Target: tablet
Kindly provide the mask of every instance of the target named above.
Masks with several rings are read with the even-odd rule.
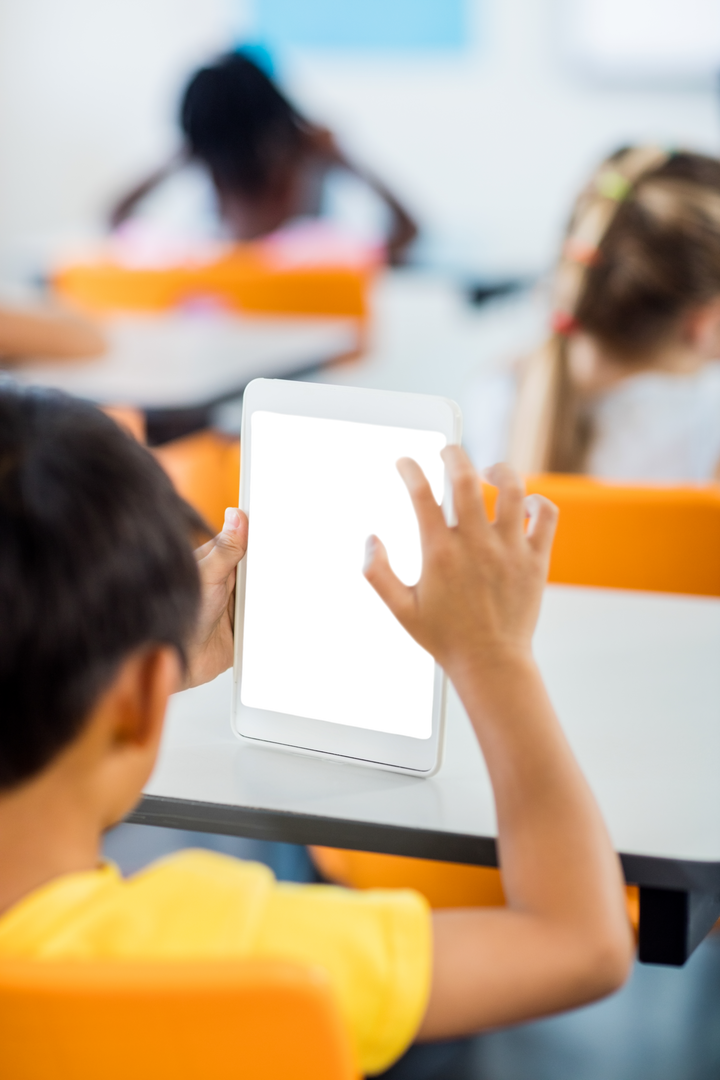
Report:
[[[429,775],[439,766],[444,718],[445,678],[441,669],[399,624],[362,575],[366,538],[374,533],[385,543],[393,570],[409,585],[417,581],[421,568],[419,530],[408,492],[395,467],[399,457],[410,456],[419,463],[448,515],[450,496],[440,452],[445,445],[460,441],[461,415],[456,403],[439,397],[259,378],[248,385],[243,402],[240,506],[250,517],[248,552],[238,571],[236,594],[233,730],[240,738],[297,752],[328,756],[420,775]]]

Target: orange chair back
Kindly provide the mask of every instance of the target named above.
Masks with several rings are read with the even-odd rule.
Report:
[[[557,583],[699,595],[720,596],[720,485],[714,484],[692,487],[656,487],[611,484],[580,476],[542,475],[527,478],[527,491],[545,495],[559,507],[560,515],[551,559],[549,581]],[[494,502],[495,490],[487,488],[485,497],[491,506]]]
[[[213,298],[229,308],[247,313],[351,317],[362,321],[367,318],[369,289],[377,267],[377,259],[369,258],[360,265],[280,265],[265,242],[259,241],[234,245],[214,261],[160,268],[142,268],[128,267],[100,254],[98,258],[61,267],[53,276],[53,288],[63,299],[92,312],[142,311],[153,312],[168,310],[201,298]]]
[[[500,873],[493,868],[444,862],[401,856],[315,846],[310,849],[313,862],[324,878],[335,883],[360,889],[377,888],[411,888],[423,894],[433,908],[446,908],[484,906],[504,906],[505,900]]]
[[[1,961],[0,966],[0,1076],[5,1080],[248,1080],[357,1080],[350,1043],[325,972],[279,961],[206,962],[62,961]]]
[[[153,453],[170,477],[179,493],[195,508],[216,533],[222,528],[225,507],[237,506],[239,489],[240,451],[239,441],[212,430],[207,430],[189,436],[177,439],[154,449]]]

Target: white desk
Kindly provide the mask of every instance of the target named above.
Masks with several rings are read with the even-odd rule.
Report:
[[[133,405],[148,411],[195,413],[189,419],[191,429],[209,423],[211,407],[238,396],[253,377],[303,377],[336,383],[452,396],[462,407],[473,379],[504,356],[517,356],[532,347],[545,334],[545,307],[541,293],[504,298],[479,309],[469,306],[458,288],[440,276],[411,270],[390,270],[379,275],[373,289],[368,341],[361,341],[356,319],[243,317],[217,313],[176,313],[165,316],[119,317],[108,322],[111,349],[100,361],[35,363],[11,369],[14,377],[23,382],[54,387],[94,401]],[[240,411],[232,408],[222,423],[239,431]],[[323,366],[338,357],[356,354],[362,346],[363,355],[346,363]]]
[[[248,382],[257,377],[291,377],[358,349],[360,328],[357,320],[340,318],[242,316],[215,312],[146,316],[113,317],[105,323],[111,346],[106,355],[96,360],[75,362],[38,362],[13,369],[13,374],[20,382],[54,387],[75,395],[103,403],[121,403],[147,409],[182,409],[206,407],[241,393]]]
[[[720,600],[555,586],[547,589],[536,639],[536,653],[561,720],[603,810],[629,882],[640,884],[648,913],[644,959],[668,958],[657,938],[671,932],[684,937],[669,952],[684,959],[720,912]],[[361,767],[308,758],[238,743],[229,725],[231,681],[229,673],[208,685],[174,697],[159,762],[132,821],[302,843],[318,843],[494,866],[496,827],[492,795],[484,763],[464,710],[454,693],[450,693],[445,758],[437,776],[423,780]]]

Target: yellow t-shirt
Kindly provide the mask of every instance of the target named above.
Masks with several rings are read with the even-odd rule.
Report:
[[[354,1043],[359,1069],[368,1073],[383,1071],[405,1050],[414,1037],[428,1002],[431,962],[431,931],[428,905],[420,895],[406,890],[356,892],[331,886],[277,883],[267,867],[203,851],[189,851],[163,860],[126,880],[110,863],[95,870],[64,875],[35,890],[0,917],[0,956],[46,959],[132,958],[137,959],[273,957],[320,965],[328,972]]]

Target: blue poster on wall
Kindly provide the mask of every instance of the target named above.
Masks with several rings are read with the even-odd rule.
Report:
[[[255,0],[255,28],[259,39],[274,45],[288,45],[310,48],[356,50],[455,50],[463,47],[467,40],[467,0]]]

